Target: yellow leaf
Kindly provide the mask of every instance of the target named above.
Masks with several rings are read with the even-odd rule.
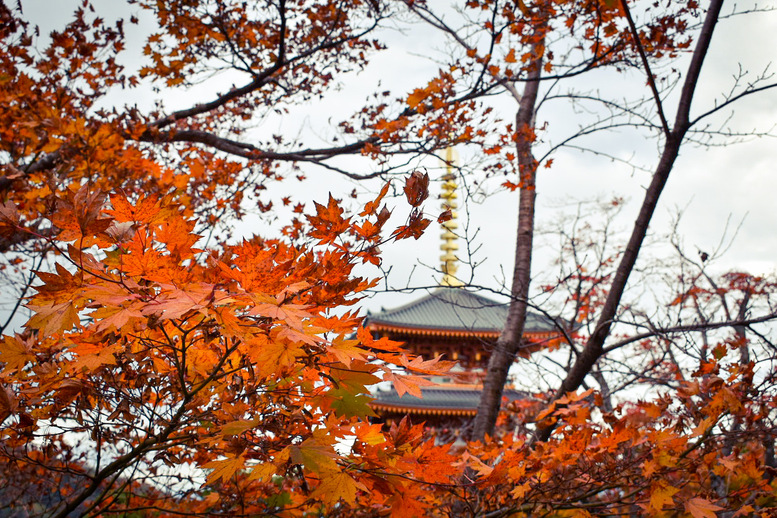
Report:
[[[346,340],[340,339],[334,341],[328,349],[336,358],[348,368],[351,368],[351,360],[365,360],[365,355],[367,351],[356,346],[359,342],[356,340]]]
[[[685,503],[685,510],[691,514],[695,518],[716,518],[716,512],[725,509],[712,503],[708,500],[701,498],[692,498]]]
[[[510,493],[513,498],[519,499],[523,499],[525,494],[531,489],[531,484],[528,482],[522,484],[516,485]]]
[[[68,301],[60,304],[54,304],[47,306],[36,306],[30,305],[27,307],[35,313],[27,323],[27,327],[39,330],[41,336],[46,336],[62,332],[70,329],[79,323],[79,316],[72,302]]]
[[[357,416],[365,420],[369,417],[377,416],[369,405],[374,398],[365,394],[356,394],[344,389],[334,389],[327,392],[326,396],[331,399],[331,407],[334,409],[337,416],[344,416],[348,417]]]
[[[319,498],[327,505],[335,505],[341,498],[348,504],[354,504],[358,487],[356,482],[348,474],[340,472],[333,472],[321,477],[321,482],[312,495]]]
[[[729,471],[733,473],[737,471],[740,467],[740,463],[736,460],[730,457],[723,457],[725,458],[720,458],[716,461],[723,466]]]
[[[210,469],[214,470],[208,475],[206,482],[208,484],[212,484],[216,482],[220,479],[227,481],[240,469],[244,467],[244,457],[237,457],[221,460],[217,460],[209,462],[201,466],[204,469]]]
[[[475,456],[470,454],[465,451],[462,455],[462,460],[466,462],[468,467],[472,469],[478,473],[482,477],[488,477],[493,471],[493,467],[489,466]]]
[[[259,424],[260,420],[259,418],[252,420],[241,420],[235,421],[225,424],[222,428],[222,433],[225,435],[238,435],[250,429],[255,427]]]
[[[752,516],[754,513],[755,509],[750,505],[746,505],[737,511],[733,516],[736,518],[736,517],[745,516]]]
[[[264,464],[259,464],[253,467],[250,474],[248,478],[250,480],[255,480],[264,481],[268,480],[277,473],[277,468],[274,464],[268,463],[262,463]]]
[[[650,502],[649,506],[652,511],[659,512],[667,505],[674,504],[672,496],[680,490],[669,485],[665,481],[660,481],[651,487]]]
[[[363,361],[357,361],[355,359],[349,367],[339,364],[331,364],[330,375],[337,385],[347,388],[351,393],[369,393],[367,386],[374,385],[382,380],[374,375],[371,369],[374,368]]]
[[[300,332],[288,327],[282,327],[279,331],[277,335],[278,338],[284,338],[292,342],[299,342],[306,343],[309,345],[314,346],[323,341],[320,337],[311,334],[307,334],[304,332]],[[306,331],[313,332],[309,327]]]
[[[34,359],[34,357],[19,336],[4,336],[2,342],[0,342],[0,361],[5,362],[6,366],[6,370],[20,370],[30,361]]]
[[[51,137],[44,147],[40,150],[44,153],[51,153],[57,150],[62,146],[62,142],[58,139]]]
[[[95,331],[102,332],[107,332],[113,330],[120,332],[125,329],[131,330],[131,328],[146,319],[137,307],[107,306],[103,306],[93,311],[90,315],[94,320],[96,324]]]
[[[274,375],[295,364],[298,357],[302,357],[305,353],[298,344],[289,342],[285,340],[278,340],[268,339],[263,341],[261,347],[252,350],[250,355],[252,360],[256,362],[258,367],[263,375]]]
[[[376,424],[372,425],[368,423],[364,422],[354,428],[357,439],[366,444],[373,445],[381,444],[385,442],[385,437],[381,430],[381,424]]]
[[[336,454],[331,445],[326,442],[327,439],[321,435],[327,432],[323,430],[314,432],[314,436],[307,439],[298,445],[294,445],[290,447],[290,456],[293,463],[302,465],[307,469],[317,473],[326,472],[333,472],[339,470],[335,461]]]

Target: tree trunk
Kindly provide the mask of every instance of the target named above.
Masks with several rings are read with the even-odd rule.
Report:
[[[713,0],[710,5],[693,55],[683,87],[673,130],[666,137],[661,158],[648,188],[626,249],[617,269],[616,274],[594,331],[561,385],[554,395],[553,400],[557,400],[565,394],[578,389],[597,361],[603,353],[603,345],[609,334],[629,277],[634,267],[660,196],[677,159],[682,141],[690,126],[690,109],[703,62],[707,54],[714,28],[718,20],[723,0]],[[535,440],[546,441],[553,431],[553,424],[538,429]],[[657,108],[662,111],[660,104]]]
[[[502,396],[509,370],[520,347],[525,323],[530,282],[536,194],[535,186],[537,163],[532,153],[534,134],[534,120],[543,60],[541,55],[535,57],[532,62],[516,117],[517,140],[516,145],[520,177],[519,206],[515,261],[511,291],[512,298],[506,323],[491,355],[471,438],[475,440],[481,440],[487,435],[492,434],[501,405]],[[544,46],[542,39],[533,49]]]

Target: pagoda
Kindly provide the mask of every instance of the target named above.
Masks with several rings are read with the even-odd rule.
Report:
[[[371,407],[382,421],[390,422],[408,415],[415,421],[424,421],[429,426],[448,432],[459,430],[474,417],[480,400],[483,378],[490,355],[507,318],[508,305],[491,300],[468,289],[456,276],[458,264],[457,249],[456,181],[451,166],[454,160],[453,153],[449,148],[446,158],[447,171],[443,178],[442,209],[451,211],[451,219],[442,223],[441,268],[443,274],[439,286],[421,298],[403,306],[366,315],[365,325],[375,336],[403,342],[408,352],[430,358],[443,354],[445,359],[457,362],[449,377],[433,377],[434,386],[422,386],[420,398],[406,393],[400,397],[394,387],[375,390]],[[554,320],[534,313],[528,312],[523,339],[527,346],[524,351],[536,350],[551,340],[558,339],[560,334]],[[526,394],[507,388],[503,394],[509,400],[524,399]]]

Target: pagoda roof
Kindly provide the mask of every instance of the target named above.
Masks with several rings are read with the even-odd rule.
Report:
[[[506,320],[509,306],[467,290],[462,287],[440,287],[423,297],[408,304],[396,308],[368,314],[366,320],[368,327],[379,328],[418,330],[440,330],[484,334],[498,334],[502,329]],[[525,333],[552,333],[557,330],[552,319],[529,311],[526,318]]]
[[[406,393],[400,396],[392,385],[390,389],[378,390],[373,393],[374,399],[370,404],[372,408],[379,412],[392,412],[412,414],[435,415],[475,415],[481,397],[482,387],[468,386],[438,386],[421,388],[422,398]],[[526,394],[512,389],[506,389],[502,395],[510,401],[526,398]]]

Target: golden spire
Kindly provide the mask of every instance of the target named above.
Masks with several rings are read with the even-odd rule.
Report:
[[[453,165],[458,162],[458,155],[452,147],[447,147],[445,158],[445,165],[446,171],[443,177],[442,192],[440,196],[443,201],[441,205],[443,211],[450,210],[452,218],[442,223],[442,243],[440,248],[445,253],[440,257],[443,277],[440,283],[443,286],[461,286],[465,284],[455,277],[458,269],[458,258],[455,253],[458,249],[458,237],[454,232],[458,227],[456,210],[458,206],[456,200],[457,196],[456,192],[457,188],[456,176]]]

